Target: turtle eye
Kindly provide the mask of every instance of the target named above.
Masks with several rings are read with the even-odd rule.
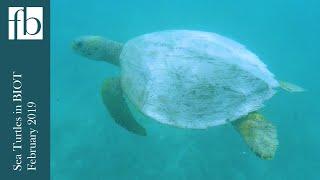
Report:
[[[84,44],[82,41],[78,40],[74,40],[72,44],[73,49],[76,50],[81,50],[79,49],[83,48]]]
[[[79,48],[83,47],[83,42],[79,41],[77,43],[76,41],[76,46]]]

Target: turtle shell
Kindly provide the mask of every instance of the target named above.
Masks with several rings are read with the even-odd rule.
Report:
[[[230,39],[214,33],[184,30],[173,30],[157,32],[140,36],[131,40],[126,43],[120,56],[121,76],[121,84],[125,97],[145,115],[153,119],[162,123],[184,128],[202,129],[212,126],[220,125],[240,118],[262,107],[264,102],[275,94],[275,88],[279,86],[278,81],[274,79],[274,75],[267,69],[265,64],[253,53],[248,50],[242,45]]]

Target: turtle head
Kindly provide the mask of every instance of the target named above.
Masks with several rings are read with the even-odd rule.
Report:
[[[72,44],[72,48],[76,53],[93,60],[104,61],[115,65],[119,65],[119,59],[122,49],[123,44],[110,40],[109,40],[99,36],[83,36],[73,40]]]

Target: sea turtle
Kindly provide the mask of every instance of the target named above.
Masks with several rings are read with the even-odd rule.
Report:
[[[275,154],[278,144],[276,127],[258,112],[264,102],[274,95],[278,86],[290,92],[300,92],[305,90],[301,87],[287,82],[277,81],[261,60],[244,46],[230,39],[214,33],[188,30],[168,30],[143,35],[130,40],[124,44],[97,36],[86,36],[75,39],[72,44],[72,48],[79,54],[93,60],[105,61],[121,68],[120,77],[109,78],[105,81],[101,91],[104,104],[116,123],[133,133],[144,136],[147,134],[145,129],[132,115],[127,103],[133,104],[135,108],[150,119],[169,125],[181,128],[198,129],[204,129],[214,126],[230,123],[240,134],[253,152],[262,159],[272,159]]]

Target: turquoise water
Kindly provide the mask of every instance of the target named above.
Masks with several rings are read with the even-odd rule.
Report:
[[[173,180],[253,180],[257,179],[266,180],[319,180],[320,160],[319,120],[320,108],[320,73],[319,46],[320,38],[320,3],[315,0],[288,0],[284,1],[272,0],[262,2],[252,1],[168,0],[151,1],[147,0],[105,0],[54,0],[52,4],[52,60],[51,64],[52,106],[51,132],[52,180],[160,180],[164,179]],[[119,71],[116,67],[102,62],[90,61],[73,53],[69,45],[73,39],[82,35],[100,35],[123,42],[142,34],[167,29],[190,29],[216,32],[240,42],[258,55],[278,78],[299,84],[308,90],[306,93],[292,94],[281,91],[266,103],[266,107],[262,109],[262,113],[278,127],[280,145],[274,161],[262,161],[252,154],[239,136],[230,125],[220,126],[201,131],[182,130],[164,126],[151,122],[146,122],[149,134],[146,138],[131,134],[115,124],[103,105],[100,95],[100,88],[104,79],[118,75]]]

